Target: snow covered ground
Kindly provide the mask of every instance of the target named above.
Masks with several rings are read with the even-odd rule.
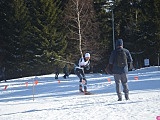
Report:
[[[104,74],[88,74],[86,75],[88,82],[88,90],[95,94],[93,95],[82,95],[78,90],[78,77],[74,75],[70,75],[70,77],[66,79],[63,79],[63,74],[60,75],[58,80],[54,80],[54,74],[47,75],[41,76],[35,76],[16,79],[10,80],[6,83],[4,82],[0,82],[0,120],[160,120],[159,115],[160,117],[160,69],[158,72],[158,67],[147,67],[149,68],[144,68],[134,71],[129,72],[129,81],[128,81],[130,92],[130,100],[126,101],[123,95],[123,101],[117,101],[117,96],[115,92],[115,85],[114,81],[113,76]]]

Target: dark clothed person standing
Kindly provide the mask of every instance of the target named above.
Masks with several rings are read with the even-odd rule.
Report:
[[[67,79],[65,78],[69,77],[68,68],[66,64],[65,67],[64,66],[63,70],[64,75],[63,78]]]
[[[123,48],[123,41],[122,39],[118,39],[116,42],[116,49],[112,51],[109,61],[109,65],[113,67],[110,68],[112,68],[112,72],[114,76],[114,78],[116,85],[116,90],[118,97],[118,101],[122,101],[121,87],[121,83],[122,83],[123,89],[123,91],[125,95],[125,99],[128,100],[129,100],[129,90],[127,82],[128,80],[128,75],[127,77],[128,71],[128,64],[130,67],[133,61],[130,53],[128,49]],[[119,51],[122,51],[123,55],[124,53],[123,58],[121,55],[118,59],[117,55]],[[123,60],[118,60],[120,59],[124,59],[124,61],[124,63],[120,63],[122,64],[120,65],[119,66],[120,62],[118,61],[123,61]],[[125,60],[126,58],[126,62],[125,64]]]

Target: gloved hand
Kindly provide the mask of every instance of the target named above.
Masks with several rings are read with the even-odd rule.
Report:
[[[133,63],[132,62],[128,64],[128,70],[130,70],[130,72],[133,68]]]

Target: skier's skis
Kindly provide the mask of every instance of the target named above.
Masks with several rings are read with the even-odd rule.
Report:
[[[93,93],[87,91],[87,92],[82,91],[84,92],[81,91],[79,92],[85,95],[93,95]]]
[[[89,92],[84,92],[84,95],[93,95],[93,93]]]

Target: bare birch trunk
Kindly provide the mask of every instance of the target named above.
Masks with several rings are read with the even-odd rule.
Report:
[[[97,42],[99,38],[99,34],[98,23],[96,22],[94,9],[93,8],[93,0],[69,0],[65,10],[65,17],[64,22],[68,32],[67,34],[68,42],[68,48],[72,48],[70,50],[71,56],[75,56],[74,57],[73,59],[79,57],[79,54],[76,53],[80,53],[83,58],[83,52],[89,52],[92,54],[93,52],[95,56],[97,54],[98,57],[94,57],[93,59],[98,58],[96,59],[100,59],[99,55],[101,55],[102,54],[98,54],[99,47],[99,43]]]
[[[79,5],[79,1],[77,0],[76,8],[77,10],[77,18],[78,22],[77,20],[78,24],[78,28],[79,42],[79,48],[81,56],[82,57],[83,57],[82,46],[82,40],[81,31],[81,27],[80,16]]]

